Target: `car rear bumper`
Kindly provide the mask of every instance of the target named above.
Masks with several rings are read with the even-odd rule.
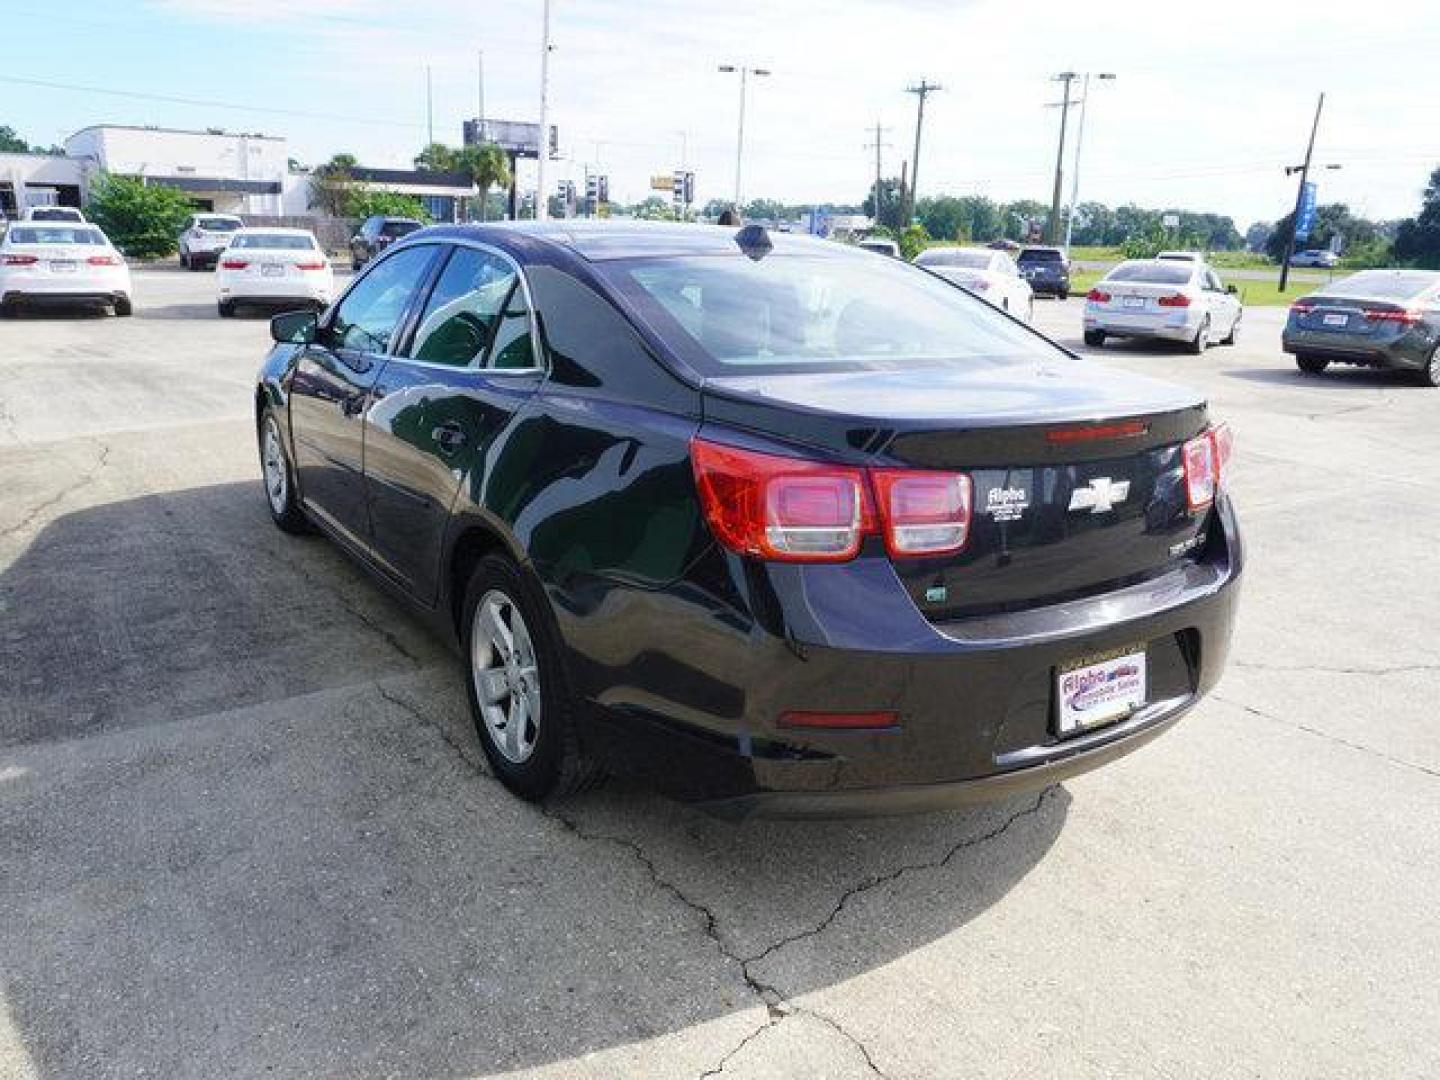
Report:
[[[289,301],[327,304],[333,299],[334,286],[295,280],[282,280],[270,282],[248,279],[218,286],[219,300],[237,303],[273,304]]]
[[[1241,570],[1241,550],[1233,514],[1222,498],[1204,555],[1152,579],[1075,601],[939,624],[894,616],[910,598],[901,591],[892,608],[880,570],[873,581],[840,584],[835,595],[797,585],[794,574],[778,588],[784,635],[751,633],[704,647],[704,629],[672,626],[671,633],[688,638],[685,666],[666,658],[666,645],[632,638],[645,623],[665,621],[670,603],[652,608],[632,626],[611,626],[652,670],[645,692],[626,685],[624,668],[609,665],[583,735],[587,747],[626,772],[634,771],[671,794],[722,815],[816,816],[882,814],[929,810],[1032,791],[1114,760],[1152,740],[1198,702],[1219,677],[1227,656]],[[1117,723],[1061,738],[1055,732],[1057,670],[1102,654],[1144,649],[1148,672],[1146,705]],[[786,727],[780,717],[787,712],[894,712],[893,727],[849,730]],[[865,595],[865,618],[860,625],[839,625],[829,614],[845,605],[844,590]]]
[[[1194,307],[1176,309],[1172,311],[1130,315],[1087,307],[1082,319],[1085,331],[1100,331],[1110,336],[1159,339],[1179,342],[1194,340],[1203,315]]]
[[[1381,337],[1287,330],[1282,333],[1282,348],[1287,354],[1319,357],[1332,362],[1388,369],[1419,370],[1428,363],[1429,353],[1423,343],[1412,341],[1407,334]]]
[[[62,291],[48,290],[39,291],[7,289],[0,293],[0,304],[35,306],[52,306],[57,307],[101,304],[108,305],[126,299],[129,293],[125,291],[97,290],[82,289]]]

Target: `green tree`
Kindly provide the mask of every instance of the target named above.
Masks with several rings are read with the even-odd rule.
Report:
[[[898,242],[900,247],[902,257],[908,260],[912,259],[929,245],[931,238],[922,224],[913,224],[906,227],[900,234]]]
[[[479,193],[476,198],[478,218],[483,221],[487,219],[487,206],[489,193],[493,187],[506,187],[511,180],[508,155],[496,144],[486,143],[464,147],[458,151],[454,163],[454,170],[468,176],[476,184]]]
[[[358,166],[358,160],[354,155],[347,152],[342,152],[333,155],[328,164],[332,168],[343,170],[350,170]]]
[[[456,172],[458,151],[441,143],[431,142],[413,159],[415,167],[421,170],[445,172]]]
[[[1440,269],[1440,167],[1430,174],[1428,185],[1423,192],[1421,209],[1415,217],[1403,220],[1398,226],[1393,247],[1394,256],[1402,261],[1433,269]]]
[[[1347,204],[1334,203],[1317,206],[1315,221],[1308,237],[1296,243],[1297,250],[1304,248],[1327,248],[1334,237],[1340,237],[1345,248],[1371,244],[1380,237],[1380,230],[1375,222],[1351,215]],[[1293,230],[1293,211],[1276,222],[1274,230],[1266,243],[1266,253],[1277,261],[1283,259],[1286,246]]]
[[[161,257],[175,253],[178,236],[194,209],[183,192],[158,184],[150,185],[138,178],[101,173],[92,184],[87,212],[91,220],[99,224],[115,245],[127,255],[142,258]]]
[[[902,227],[902,194],[898,178],[882,178],[879,185],[880,203],[879,213],[876,212],[875,196],[876,192],[874,184],[861,207],[862,212],[876,221],[876,225],[898,232]]]
[[[308,199],[310,207],[321,210],[332,217],[348,217],[354,182],[348,167],[332,162],[316,168],[312,173],[309,186]]]
[[[1027,199],[1005,203],[1001,209],[1003,237],[1023,242],[1030,240],[1030,236],[1042,230],[1049,214],[1049,206],[1037,200]]]
[[[343,216],[362,218],[378,215],[413,218],[428,223],[431,219],[422,202],[416,198],[400,194],[361,187],[350,189]]]
[[[0,152],[13,153],[27,153],[31,150],[25,139],[19,137],[11,126],[0,125]]]

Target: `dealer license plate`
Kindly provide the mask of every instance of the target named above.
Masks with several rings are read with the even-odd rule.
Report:
[[[1127,716],[1145,704],[1147,695],[1147,656],[1143,647],[1133,648],[1098,658],[1087,658],[1057,671],[1056,695],[1058,703],[1057,732],[1063,736],[1095,728]]]
[[[1127,308],[1143,308],[1145,305],[1145,299],[1142,297],[1125,297],[1123,300],[1123,306]]]
[[[283,277],[285,269],[283,265],[272,264],[261,265],[261,272],[263,277]]]
[[[52,272],[57,273],[75,273],[78,267],[78,262],[71,260],[51,260],[49,266]]]
[[[1342,314],[1327,313],[1323,317],[1322,321],[1324,326],[1342,327],[1347,326],[1349,319],[1348,315]]]

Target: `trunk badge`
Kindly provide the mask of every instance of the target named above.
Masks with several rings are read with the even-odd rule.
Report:
[[[1114,481],[1107,477],[1100,477],[1090,481],[1086,487],[1074,489],[1068,506],[1068,510],[1087,510],[1094,515],[1110,511],[1113,506],[1126,500],[1131,485],[1129,480]]]

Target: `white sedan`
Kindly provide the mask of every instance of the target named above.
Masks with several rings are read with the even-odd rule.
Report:
[[[132,288],[130,271],[122,255],[114,248],[99,227],[86,223],[28,221],[12,224],[0,242],[0,315],[5,315],[21,305],[101,305],[111,307],[117,316],[132,315]]]
[[[1031,287],[1020,274],[1014,259],[1003,250],[978,248],[941,248],[924,249],[914,260],[916,264],[941,276],[1018,318],[1029,322],[1033,313],[1033,293]]]
[[[286,305],[322,308],[329,305],[334,295],[334,279],[332,267],[313,233],[306,230],[274,228],[244,228],[232,234],[229,245],[220,254],[216,273],[218,313],[222,317],[232,317],[238,305],[277,307]]]
[[[1084,342],[1092,347],[1102,345],[1108,337],[1149,338],[1183,342],[1192,352],[1201,353],[1213,342],[1232,344],[1236,341],[1243,310],[1233,286],[1225,287],[1213,268],[1202,262],[1159,260],[1129,260],[1113,268],[1086,296],[1083,318]]]

